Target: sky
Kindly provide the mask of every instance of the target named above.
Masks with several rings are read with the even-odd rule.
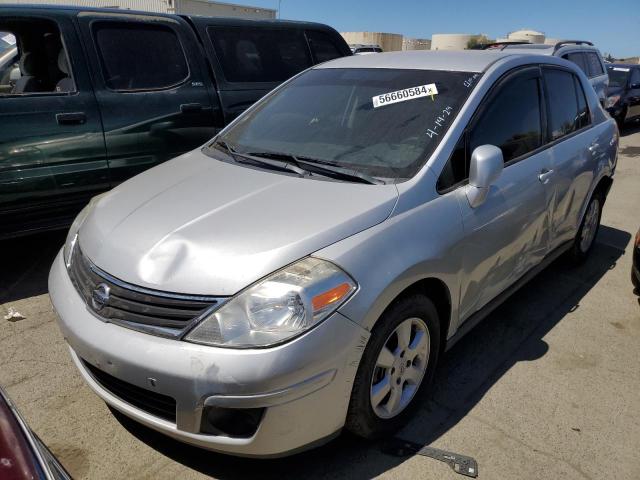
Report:
[[[432,33],[483,33],[491,38],[504,37],[509,32],[525,28],[541,31],[551,38],[591,40],[603,53],[609,53],[616,57],[627,57],[640,55],[640,0],[403,0],[281,0],[281,15],[283,19],[315,21],[330,25],[339,31],[369,31],[397,33],[412,37],[431,38]],[[279,0],[228,0],[238,3],[277,9]]]

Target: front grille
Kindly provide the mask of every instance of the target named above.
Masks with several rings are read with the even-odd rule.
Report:
[[[76,239],[71,255],[69,274],[72,282],[90,310],[102,319],[133,329],[162,336],[175,337],[180,335],[207,310],[223,301],[223,298],[169,293],[131,285],[112,276],[94,265],[82,252]]]
[[[95,367],[86,361],[82,360],[83,364],[90,373],[93,378],[104,388],[123,401],[148,413],[172,422],[176,423],[176,401],[171,397],[148,390],[129,383],[112,376],[105,372]]]

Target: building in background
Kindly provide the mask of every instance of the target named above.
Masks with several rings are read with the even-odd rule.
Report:
[[[524,30],[520,30],[508,33],[506,37],[497,39],[497,42],[512,42],[519,41],[517,42],[537,43],[541,44],[545,43],[546,36],[543,32],[539,32],[534,30],[522,29]]]
[[[431,39],[415,38],[403,37],[402,50],[431,50]]]
[[[486,35],[480,34],[433,34],[431,41],[431,50],[463,50],[482,43],[490,43],[493,41],[488,39]]]
[[[0,3],[23,4],[37,4],[70,5],[85,7],[105,7],[126,10],[137,10],[162,13],[171,13],[241,18],[260,19],[276,19],[276,10],[272,9],[205,0],[11,0],[7,2],[0,0]]]
[[[357,44],[372,45],[379,45],[385,52],[394,51],[401,51],[403,48],[403,37],[401,34],[377,32],[341,32],[341,34],[347,43],[351,45]]]

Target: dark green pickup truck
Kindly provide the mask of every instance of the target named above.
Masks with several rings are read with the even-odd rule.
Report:
[[[333,28],[316,23],[213,18],[74,7],[18,6],[0,6],[0,238],[67,226],[89,198],[146,169],[199,146],[275,86],[312,65],[351,53],[347,44]]]

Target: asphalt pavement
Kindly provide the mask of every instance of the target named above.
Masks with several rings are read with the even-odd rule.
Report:
[[[435,379],[432,396],[398,437],[475,458],[481,479],[639,479],[640,471],[637,460],[640,449],[640,307],[630,282],[632,237],[640,226],[640,126],[631,127],[622,132],[619,162],[612,190],[604,209],[601,228],[593,251],[586,264],[576,267],[560,259],[525,286],[447,353]],[[29,423],[76,479],[191,479],[213,477],[221,479],[258,478],[381,478],[463,479],[444,463],[422,456],[394,456],[381,452],[381,445],[344,435],[324,447],[281,460],[251,460],[221,455],[186,446],[140,426],[108,408],[84,383],[75,369],[58,328],[47,292],[47,272],[66,234],[57,232],[0,242],[0,381]],[[2,319],[11,308],[25,318],[13,321]]]

